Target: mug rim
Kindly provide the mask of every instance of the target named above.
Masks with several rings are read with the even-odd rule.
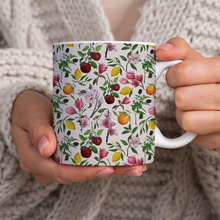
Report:
[[[53,43],[54,47],[56,45],[64,44],[79,43],[103,43],[101,44],[108,43],[117,43],[117,44],[121,43],[125,43],[138,44],[152,45],[156,46],[156,44],[152,42],[146,42],[130,41],[112,41],[106,40],[108,41],[68,41]]]

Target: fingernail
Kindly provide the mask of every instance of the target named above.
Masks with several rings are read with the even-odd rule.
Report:
[[[40,153],[43,155],[43,151],[45,147],[49,144],[49,142],[46,136],[43,136],[40,140],[38,145]]]
[[[147,165],[143,165],[142,170],[143,168],[143,172],[147,170]]]
[[[105,177],[109,175],[114,172],[114,170],[107,168],[105,169],[104,169],[100,171],[97,173],[96,172],[96,177],[101,178]]]
[[[167,51],[171,50],[175,47],[173,45],[169,44],[163,44],[156,48],[156,50],[157,50],[161,49]]]
[[[130,169],[132,170],[128,170],[124,172],[124,175],[129,176],[141,176],[142,174],[141,172],[141,174],[135,169]]]

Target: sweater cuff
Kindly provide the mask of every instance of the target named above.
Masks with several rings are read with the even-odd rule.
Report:
[[[19,85],[13,85],[9,88],[4,90],[0,98],[0,122],[1,120],[0,127],[0,133],[2,133],[4,141],[7,147],[10,154],[18,158],[17,153],[17,151],[12,139],[11,117],[12,113],[13,107],[14,102],[19,94],[24,91],[27,90],[34,90],[44,95],[50,99],[52,102],[52,89],[48,89],[48,86],[39,84],[35,82],[21,82],[23,83],[19,83]]]

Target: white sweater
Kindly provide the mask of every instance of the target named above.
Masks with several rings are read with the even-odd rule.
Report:
[[[207,220],[220,218],[220,153],[215,150],[209,150],[203,147],[192,144],[176,150],[167,150],[156,148],[155,161],[148,166],[148,170],[140,177],[132,177],[124,176],[113,178],[98,179],[90,181],[65,185],[61,185],[55,182],[44,184],[37,183],[32,174],[26,173],[20,169],[16,149],[12,141],[10,121],[13,103],[19,93],[26,89],[33,89],[42,93],[51,99],[52,95],[52,43],[63,41],[80,40],[114,40],[109,24],[99,0],[64,0],[60,1],[42,0],[0,0],[0,47],[4,49],[0,50],[0,203],[0,220],[24,219],[45,220],[54,219],[58,220],[63,219],[86,220],[92,219],[103,220]],[[141,15],[132,38],[133,41],[153,41],[158,45],[166,42],[170,37],[179,36],[187,40],[190,45],[205,56],[217,56],[220,51],[220,0],[147,0],[141,11]],[[173,99],[173,92],[165,83],[164,76],[157,82],[157,124],[165,135],[169,137],[178,136],[181,132],[175,120],[175,105]],[[5,49],[7,45],[10,49]]]

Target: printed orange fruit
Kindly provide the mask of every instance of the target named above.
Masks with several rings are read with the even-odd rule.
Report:
[[[129,120],[129,116],[125,114],[120,114],[118,117],[118,122],[122,125],[123,125],[127,124]]]
[[[64,94],[68,95],[72,93],[72,86],[70,85],[65,85],[63,88],[63,90]]]
[[[155,92],[155,86],[151,85],[149,85],[148,87],[147,85],[146,92],[148,95],[153,95]]]

